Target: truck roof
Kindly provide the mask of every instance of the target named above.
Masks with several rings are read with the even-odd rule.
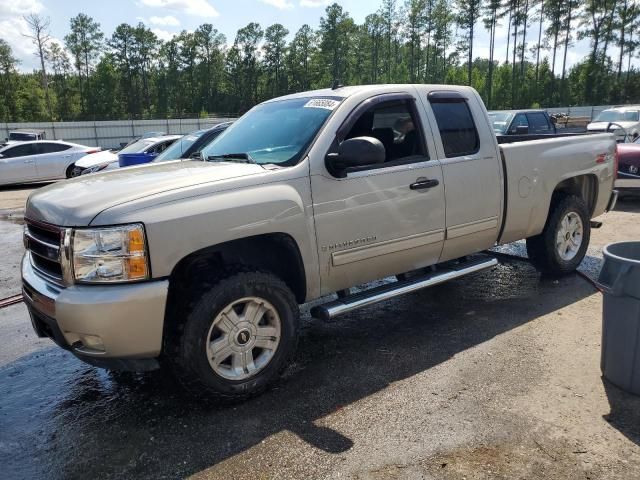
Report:
[[[626,105],[622,106],[617,106],[606,109],[602,111],[619,111],[623,112],[628,111],[636,111],[640,110],[640,105]]]
[[[404,91],[409,87],[414,87],[427,88],[435,90],[466,91],[472,90],[471,87],[437,84],[377,84],[373,85],[345,86],[334,88],[329,88],[313,90],[296,93],[274,98],[266,101],[265,103],[290,99],[300,98],[321,97],[336,97],[344,99],[355,94],[359,94],[364,92],[381,93],[399,91]]]
[[[23,133],[36,134],[40,134],[44,133],[44,130],[28,129],[14,129],[9,132],[10,133]]]

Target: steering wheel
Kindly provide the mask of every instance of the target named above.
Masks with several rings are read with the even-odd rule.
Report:
[[[612,126],[614,126],[620,129],[624,132],[624,139],[622,143],[627,143],[629,138],[628,132],[627,131],[624,127],[617,123],[613,122],[609,122],[606,129],[606,132],[609,133]]]

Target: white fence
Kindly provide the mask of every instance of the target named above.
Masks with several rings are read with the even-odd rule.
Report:
[[[74,122],[44,122],[22,123],[0,123],[0,140],[8,137],[9,131],[20,129],[30,129],[45,130],[47,139],[63,139],[67,141],[92,146],[99,146],[103,148],[118,148],[132,139],[148,132],[161,132],[169,134],[185,134],[197,130],[210,127],[234,119],[223,117],[214,117],[210,118],[180,119],[146,120],[133,120]]]
[[[588,117],[593,119],[601,112],[606,109],[612,108],[614,106],[585,106],[581,107],[560,107],[548,108],[544,109],[550,114],[557,113],[568,113],[570,117]]]

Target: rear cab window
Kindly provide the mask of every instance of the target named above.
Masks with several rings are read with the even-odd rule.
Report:
[[[528,119],[529,123],[529,133],[536,134],[548,134],[553,133],[552,128],[545,114],[541,112],[532,112],[527,114]]]
[[[432,92],[428,97],[440,135],[446,158],[459,157],[476,154],[480,148],[480,140],[473,116],[465,98],[454,92]]]

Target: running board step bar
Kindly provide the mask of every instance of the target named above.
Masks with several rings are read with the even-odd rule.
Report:
[[[391,283],[343,297],[325,304],[314,306],[310,313],[314,317],[328,322],[339,315],[395,297],[439,284],[490,268],[498,264],[497,259],[484,257],[453,264],[448,263],[425,275]]]

